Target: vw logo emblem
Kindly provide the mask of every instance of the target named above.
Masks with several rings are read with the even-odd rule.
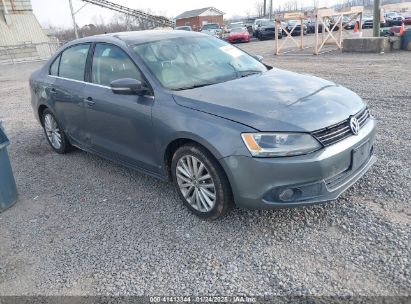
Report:
[[[360,125],[357,119],[353,116],[354,117],[351,117],[349,122],[350,124],[350,128],[352,132],[354,135],[358,135],[360,129]]]

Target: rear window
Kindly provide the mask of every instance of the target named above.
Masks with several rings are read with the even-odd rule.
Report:
[[[61,56],[58,56],[51,65],[50,68],[49,74],[53,76],[58,76],[58,72],[60,60]]]
[[[62,77],[75,80],[84,81],[85,68],[87,57],[88,52],[91,44],[80,44],[82,45],[77,45],[69,48],[64,51],[61,56],[59,71],[59,76]]]

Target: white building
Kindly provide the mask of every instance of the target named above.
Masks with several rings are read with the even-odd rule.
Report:
[[[17,61],[37,59],[47,59],[55,49],[55,46],[50,45],[48,37],[41,27],[33,12],[30,0],[0,0],[0,62]]]

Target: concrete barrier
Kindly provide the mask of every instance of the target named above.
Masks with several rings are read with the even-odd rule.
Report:
[[[362,38],[348,38],[344,39],[343,44],[343,52],[351,52],[370,53],[374,53],[389,52],[391,49],[389,41],[387,37],[366,37]]]

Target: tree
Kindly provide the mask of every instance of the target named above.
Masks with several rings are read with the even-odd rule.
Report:
[[[256,15],[259,17],[263,17],[264,15],[264,1],[262,0],[257,0],[259,1],[255,2],[255,7]]]
[[[285,9],[288,11],[297,11],[299,6],[298,4],[298,0],[288,0],[284,5]]]

